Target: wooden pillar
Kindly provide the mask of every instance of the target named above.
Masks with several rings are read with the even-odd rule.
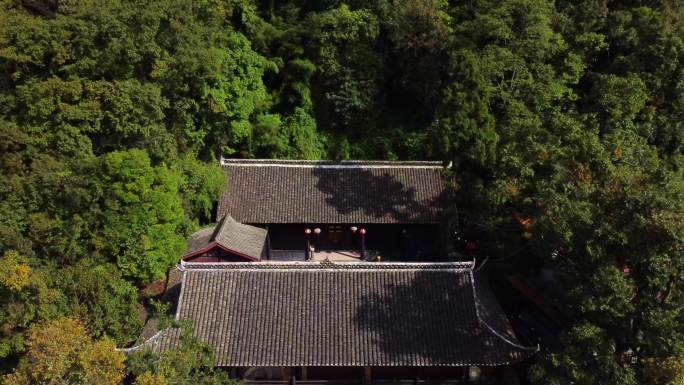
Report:
[[[363,384],[366,385],[371,385],[372,383],[372,369],[370,366],[366,366],[364,367],[364,371]]]
[[[311,245],[310,238],[311,232],[312,232],[310,228],[306,228],[304,231],[305,235],[305,260],[307,260],[307,261],[311,259],[311,250],[310,252]]]
[[[359,231],[361,244],[361,260],[364,261],[366,260],[366,246],[365,242],[366,230],[365,228],[361,228]]]
[[[270,234],[270,230],[268,225],[266,225],[266,229],[267,233],[266,238],[266,258],[267,260],[271,260],[271,249]]]
[[[309,237],[307,236],[306,240],[305,253],[305,260],[307,260],[307,261],[312,259],[311,254],[311,246]]]
[[[307,368],[308,367],[304,366],[302,367],[301,368],[301,380],[306,381],[308,380]]]

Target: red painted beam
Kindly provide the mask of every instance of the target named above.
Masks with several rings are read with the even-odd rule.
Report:
[[[186,260],[195,256],[203,254],[212,250],[218,247],[224,251],[246,259],[250,261],[259,261],[260,259],[245,254],[225,247],[217,242],[213,242],[200,249],[193,251],[182,256],[182,260]]]

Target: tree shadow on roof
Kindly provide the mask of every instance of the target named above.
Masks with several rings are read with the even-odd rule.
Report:
[[[353,212],[360,211],[370,219],[385,222],[434,223],[439,221],[439,214],[444,204],[444,192],[441,185],[432,185],[429,180],[423,180],[412,175],[416,170],[404,169],[343,169],[315,168],[313,172],[317,179],[316,188],[327,196],[324,200],[328,206],[334,208],[337,212],[345,215]],[[412,186],[407,182],[413,179],[417,184]]]
[[[376,345],[390,361],[402,365],[439,366],[494,365],[518,361],[524,358],[520,350],[504,343],[483,327],[479,321],[475,308],[475,301],[468,273],[430,272],[416,272],[410,280],[387,283],[384,288],[366,296],[356,310],[355,321],[372,337],[370,342]]]

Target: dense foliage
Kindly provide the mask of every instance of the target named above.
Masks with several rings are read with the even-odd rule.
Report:
[[[481,239],[482,253],[495,257],[525,243],[533,260],[556,271],[556,291],[548,293],[561,307],[568,322],[563,353],[539,356],[530,376],[540,384],[681,384],[684,350],[684,183],[682,148],[684,121],[684,10],[678,0],[472,0],[258,1],[254,0],[78,1],[37,1],[1,0],[0,5],[0,293],[0,358],[20,376],[31,356],[31,327],[54,329],[48,320],[79,316],[93,338],[109,337],[121,345],[134,340],[140,330],[136,287],[161,277],[183,251],[185,237],[198,225],[211,221],[212,206],[226,179],[216,164],[218,156],[297,158],[439,159],[452,164],[447,175],[456,197],[454,210],[459,228],[497,236]],[[135,370],[141,384],[165,383],[165,357],[157,357]]]
[[[106,338],[95,342],[88,334],[84,326],[78,321],[71,318],[62,318],[38,323],[31,329],[27,341],[27,352],[13,373],[4,377],[3,385],[62,384],[79,384],[87,385],[91,384],[114,385],[120,384],[124,377],[124,353],[114,350],[114,343]]]
[[[127,357],[128,376],[133,379],[135,385],[172,385],[176,384],[219,385],[239,385],[240,381],[230,379],[227,372],[214,366],[214,355],[212,349],[205,343],[192,336],[192,331],[189,325],[176,322],[171,322],[181,333],[180,338],[181,344],[178,349],[166,351],[160,354],[155,353],[147,349],[136,351]]]

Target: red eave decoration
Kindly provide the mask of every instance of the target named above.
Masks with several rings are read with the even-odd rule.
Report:
[[[189,258],[206,253],[217,247],[221,249],[226,252],[233,254],[246,259],[250,261],[259,261],[259,259],[236,251],[225,247],[216,242],[213,242],[203,248],[190,252],[182,256],[182,260],[186,260]]]
[[[535,220],[532,216],[525,216],[520,214],[514,211],[513,216],[523,228],[526,232],[530,232],[532,229],[536,221]]]

